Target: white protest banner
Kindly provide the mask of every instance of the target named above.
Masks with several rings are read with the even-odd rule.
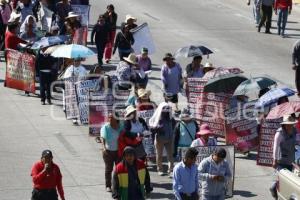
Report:
[[[149,27],[147,23],[143,23],[143,24],[139,26],[132,30],[130,31],[134,34],[133,35],[135,41],[132,47],[133,48],[135,53],[139,53],[141,50],[141,49],[145,47],[148,48],[148,54],[150,55],[155,53],[155,46]]]
[[[138,111],[138,117],[143,118],[146,122],[148,125],[149,123],[150,118],[153,116],[155,110],[153,109],[149,110],[146,110]]]
[[[225,149],[227,154],[225,160],[228,162],[230,170],[231,170],[232,176],[231,180],[226,183],[226,197],[231,197],[233,196],[234,186],[235,166],[235,149],[233,145],[219,145],[217,146],[201,146],[195,147],[198,151],[198,153],[196,163],[198,165],[200,164],[202,160],[212,155],[212,154],[216,149],[221,147]],[[184,158],[185,152],[186,152],[188,148],[180,148],[182,149],[181,153],[181,157]],[[199,178],[199,193],[201,197],[201,181]]]
[[[79,111],[77,98],[77,94],[75,85],[76,77],[65,78],[65,94],[64,99],[65,97],[66,115],[67,119],[77,119],[79,116]]]

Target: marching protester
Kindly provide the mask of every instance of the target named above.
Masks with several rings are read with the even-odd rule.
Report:
[[[8,28],[5,34],[5,48],[8,49],[8,48],[11,49],[18,50],[19,43],[20,44],[26,44],[27,42],[18,37],[18,31],[19,23],[13,22],[8,24]]]
[[[189,148],[186,152],[184,157],[183,160],[174,167],[173,176],[173,189],[175,196],[176,200],[197,200],[199,199],[198,190],[199,186],[198,177],[197,165],[195,164],[198,153],[197,149],[193,148]]]
[[[176,122],[172,116],[172,108],[168,103],[164,102],[163,102],[158,105],[158,106],[153,115],[150,119],[149,121],[149,125],[155,135],[155,142],[154,140],[156,151],[156,161],[158,174],[161,176],[165,175],[162,164],[163,152],[164,149],[166,149],[168,162],[168,174],[170,178],[172,175],[174,165],[173,156],[174,134],[174,130],[176,123]]]
[[[148,55],[148,49],[145,47],[141,49],[141,54],[137,56],[137,60],[138,66],[146,72],[147,71],[151,70],[152,68],[152,62],[149,56]]]
[[[114,165],[116,165],[119,160],[118,159],[118,138],[124,127],[123,123],[117,119],[116,113],[110,113],[108,116],[108,121],[105,125],[101,127],[101,137],[103,145],[103,152],[102,152],[105,165],[105,180],[106,190],[107,192],[111,192],[111,185],[112,187],[111,181],[112,173]]]
[[[129,31],[130,29],[128,25],[124,23],[122,23],[121,26],[121,31],[117,34],[114,46],[113,53],[114,55],[118,47],[118,51],[120,60],[123,60],[123,58],[129,56],[130,53],[132,53],[132,46],[134,43],[134,39],[132,33]]]
[[[295,70],[295,84],[297,89],[298,95],[299,97],[300,95],[300,40],[299,40],[294,44],[293,49],[292,58],[293,70]]]
[[[101,65],[103,64],[102,58],[103,60],[103,55],[105,47],[110,40],[109,35],[110,37],[110,31],[109,27],[105,22],[105,17],[102,15],[100,15],[98,19],[97,25],[96,23],[94,26],[91,35],[91,42],[93,46],[94,40],[95,37],[96,48],[97,46],[98,64]]]
[[[192,143],[195,139],[196,134],[199,130],[198,125],[195,119],[192,118],[191,114],[188,109],[183,109],[183,110],[180,115],[180,121],[177,122],[175,129],[174,149],[174,153],[175,157],[177,155],[178,147],[190,147]]]
[[[289,14],[291,14],[292,6],[292,0],[275,0],[274,10],[276,15],[278,14],[278,19],[277,23],[278,35],[280,35],[283,37],[285,37],[285,30],[288,17]]]
[[[0,49],[1,51],[4,50],[5,44],[5,34],[9,19],[12,11],[10,5],[7,3],[10,1],[5,0],[1,0],[0,3]]]
[[[153,189],[151,185],[149,173],[143,161],[137,159],[136,154],[134,148],[130,147],[126,147],[123,152],[122,161],[116,165],[113,173],[112,184],[113,184],[112,189],[112,195],[113,199],[124,200],[143,200],[148,197],[150,193]]]
[[[258,26],[258,32],[262,31],[261,30],[261,28],[265,23],[265,33],[270,34],[271,34],[270,30],[272,21],[272,15],[274,3],[274,0],[258,0],[258,3],[256,3],[260,6],[262,15],[260,21],[260,22]]]
[[[128,25],[129,30],[131,30],[137,27],[137,24],[134,23],[138,20],[137,19],[129,14],[127,15],[126,16],[125,21],[126,25]]]
[[[24,40],[32,43],[38,40],[38,37],[35,31],[36,31],[36,22],[34,21],[34,17],[30,15],[28,15],[21,26],[20,31],[20,37]]]
[[[71,39],[72,37],[73,39],[76,32],[76,30],[80,29],[82,27],[81,23],[78,19],[79,15],[78,15],[74,12],[69,12],[67,18],[66,16],[64,26],[67,34],[71,35]]]
[[[162,66],[161,71],[161,78],[163,85],[164,93],[171,94],[172,94],[172,97],[171,102],[176,105],[175,106],[175,113],[179,114],[180,112],[179,108],[178,107],[178,94],[181,90],[183,85],[182,73],[182,69],[179,63],[174,62],[174,58],[171,53],[166,53],[163,59],[164,63]]]
[[[146,90],[143,88],[139,88],[137,94],[138,97],[136,105],[137,110],[138,114],[140,111],[153,110],[157,107],[155,103],[154,102],[150,100],[151,91],[150,90]]]
[[[105,19],[106,23],[110,28],[109,36],[109,40],[106,44],[106,46],[104,52],[104,58],[106,63],[109,63],[111,59],[112,53],[112,49],[114,45],[114,42],[116,34],[116,25],[118,16],[116,12],[115,11],[114,5],[111,4],[107,6],[107,10],[104,14]]]
[[[232,175],[228,162],[225,159],[227,154],[225,149],[223,148],[217,148],[214,153],[210,156],[201,161],[201,162],[198,167],[199,177],[201,181],[202,189],[201,188],[202,192],[201,191],[202,196],[201,199],[204,200],[225,200],[225,195],[227,182],[231,179]]]
[[[210,128],[208,124],[205,123],[201,125],[200,130],[200,131],[196,133],[196,135],[197,139],[196,139],[192,142],[191,147],[204,146],[215,146],[217,145],[217,141],[214,137],[210,137],[214,134],[213,133]]]
[[[259,15],[261,15],[260,12],[260,5],[258,4],[259,0],[253,0],[253,15],[255,22],[256,26],[258,26],[260,21],[261,16]],[[251,0],[248,0],[247,5],[249,6],[251,4]]]
[[[59,1],[56,5],[56,15],[57,19],[56,20],[60,30],[60,34],[63,35],[66,33],[65,24],[66,17],[68,17],[68,12],[69,14],[72,10],[72,7],[68,0],[61,0],[63,1]]]
[[[49,150],[44,150],[42,153],[41,160],[33,165],[31,173],[33,183],[33,187],[32,196],[31,200],[58,200],[58,199],[57,190],[61,199],[61,200],[65,200],[63,187],[62,182],[62,175],[58,166],[58,165],[53,162],[53,156],[51,151]]]
[[[133,68],[137,63],[135,54],[131,53],[128,57],[124,57],[123,61],[120,61],[117,67],[116,72],[118,78],[119,84],[119,89],[126,90],[131,88],[131,83],[128,83],[132,81],[134,83],[136,78],[136,74]]]
[[[295,152],[296,136],[297,132],[294,126],[298,122],[291,115],[287,115],[283,117],[283,121],[281,124],[281,126],[277,131],[274,138],[273,151],[273,167],[278,171],[279,171],[284,168],[289,170],[292,171],[293,167],[292,163],[295,161]],[[272,195],[276,200],[277,198],[277,182],[274,182],[274,183],[270,189],[270,191]]]

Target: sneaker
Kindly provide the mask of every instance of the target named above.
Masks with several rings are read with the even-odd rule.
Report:
[[[164,176],[165,175],[164,172],[159,171],[158,174],[160,176]]]
[[[273,34],[269,31],[265,31],[266,34]]]
[[[258,27],[258,32],[262,31],[261,30],[261,27],[259,25]]]
[[[106,192],[112,192],[111,187],[106,187]]]

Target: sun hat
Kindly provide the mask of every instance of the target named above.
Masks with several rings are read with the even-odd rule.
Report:
[[[139,98],[143,97],[147,95],[149,97],[151,95],[151,91],[149,90],[145,90],[144,88],[140,88],[139,90],[138,88],[138,96]]]
[[[294,119],[296,118],[294,118],[290,115],[287,115],[283,116],[283,123],[282,121],[281,125],[293,125],[297,123],[298,122]]]
[[[195,134],[202,136],[200,135],[209,135],[213,134],[213,133],[210,128],[208,124],[204,123],[206,124],[202,124],[200,128],[200,131]]]
[[[74,12],[69,12],[67,17],[65,19],[76,17],[79,17],[79,15]]]
[[[128,62],[134,65],[138,64],[137,63],[137,59],[135,54],[134,53],[130,53],[132,54],[129,54],[129,56],[124,58],[123,59]]]
[[[127,21],[131,19],[135,21],[137,21],[137,19],[131,15],[129,14],[127,14],[125,18],[125,22],[127,23]]]
[[[214,68],[212,64],[212,63],[207,62],[204,66],[204,68]]]
[[[127,117],[131,114],[136,111],[136,108],[134,106],[130,105],[126,107],[126,110],[125,117]]]
[[[0,3],[1,7],[2,6],[6,3],[10,3],[9,2],[8,0],[1,0]]]
[[[174,60],[175,59],[171,53],[166,53],[164,57],[163,56],[163,61],[166,61],[168,59]]]
[[[9,19],[8,22],[9,23],[19,22],[21,17],[21,13],[17,13],[13,11],[11,14]]]

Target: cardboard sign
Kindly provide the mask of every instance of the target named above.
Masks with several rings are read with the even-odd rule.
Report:
[[[272,120],[264,120],[261,125],[260,132],[260,136],[258,152],[257,161],[257,165],[267,166],[272,167],[273,161],[273,149],[274,137],[278,128],[280,128],[281,125],[280,124],[282,121],[282,119],[274,119]]]
[[[10,49],[6,49],[7,57],[6,69],[5,86],[11,88],[26,91],[31,93],[35,93],[35,56],[26,53],[22,53],[18,51]]]
[[[139,26],[132,30],[130,31],[134,34],[133,35],[135,41],[132,47],[136,53],[140,53],[141,49],[144,47],[148,48],[148,52],[150,56],[151,55],[155,53],[155,45],[151,35],[149,27],[147,23],[143,23],[143,24]]]
[[[65,98],[66,114],[66,118],[69,119],[78,119],[79,117],[79,109],[78,105],[77,94],[76,90],[75,83],[77,80],[77,78],[75,77],[70,77],[65,79]]]
[[[245,152],[256,149],[258,146],[257,122],[254,115],[254,110],[255,102],[251,102],[244,105],[240,104],[236,107],[229,109],[225,111],[226,121],[226,144],[230,145],[234,145],[239,152]]]
[[[219,93],[204,93],[204,87],[207,82],[207,79],[197,78],[188,78],[189,98],[189,105],[192,113],[197,120],[198,124],[207,123],[216,136],[219,136],[225,138],[225,118],[224,114],[230,98],[231,94]]]
[[[200,164],[202,160],[210,156],[214,152],[216,148],[221,147],[225,149],[227,154],[226,159],[227,163],[228,162],[230,170],[231,170],[232,176],[231,180],[226,184],[226,197],[231,197],[233,196],[234,186],[235,166],[235,150],[233,145],[220,145],[216,146],[201,146],[195,147],[198,151],[198,153],[196,163],[198,165]],[[183,159],[188,148],[180,148],[182,149],[181,154],[182,152],[181,156]],[[199,178],[199,191],[201,197],[201,181]]]

